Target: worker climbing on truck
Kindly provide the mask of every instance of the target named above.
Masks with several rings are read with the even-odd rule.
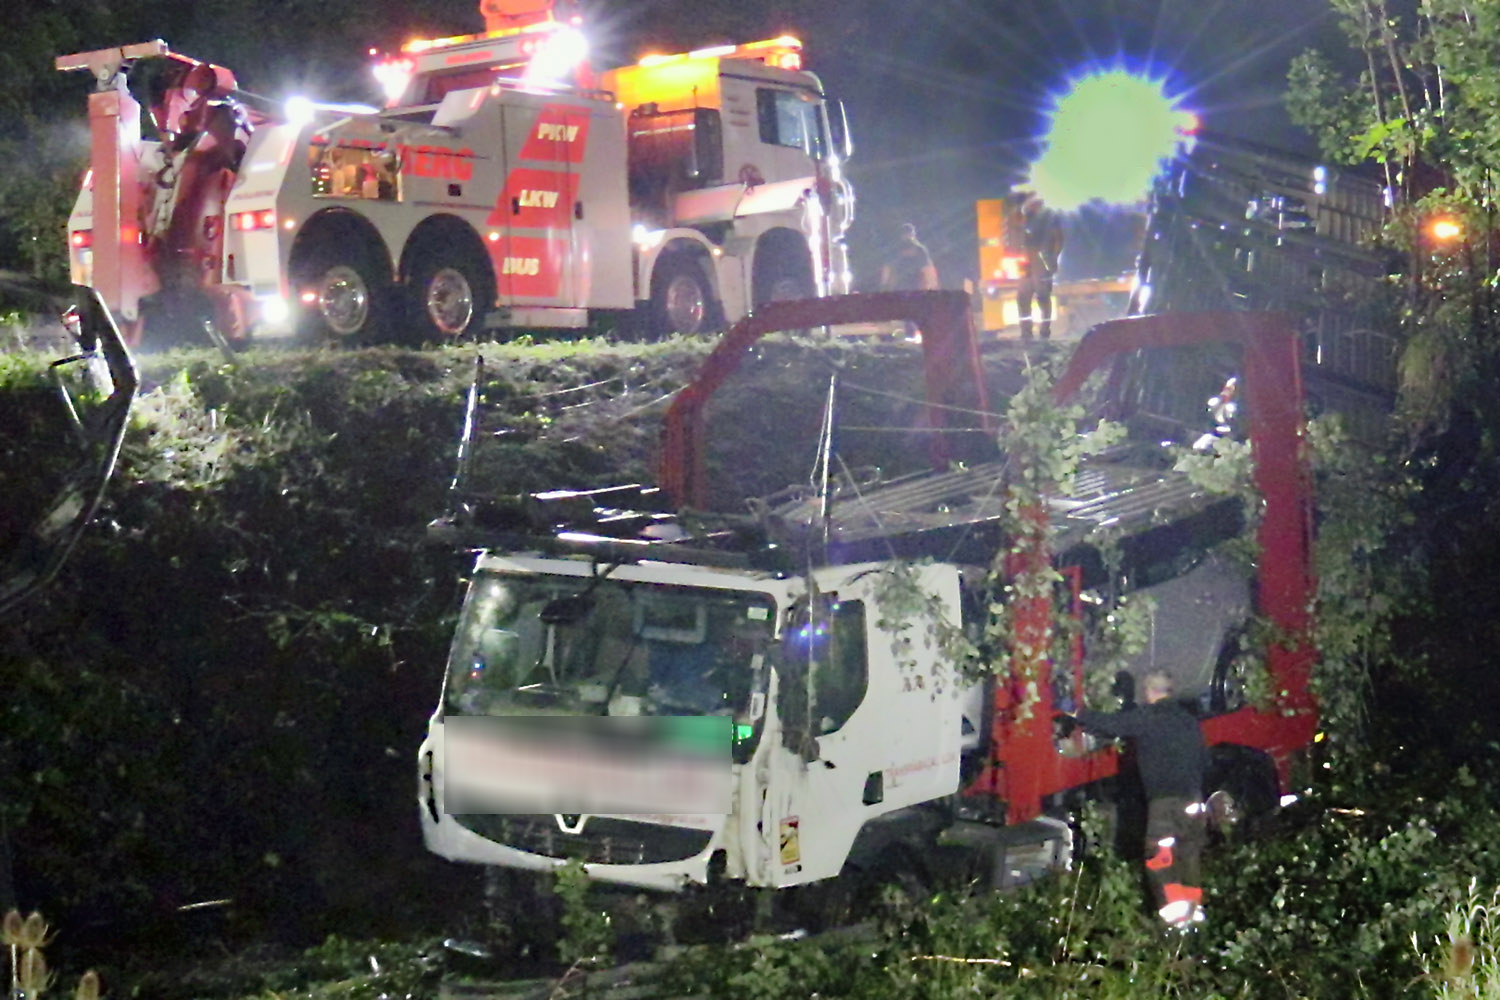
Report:
[[[1113,713],[1084,709],[1075,716],[1059,714],[1058,730],[1065,735],[1076,725],[1101,736],[1131,738],[1147,804],[1144,863],[1160,917],[1170,926],[1182,930],[1203,919],[1200,858],[1206,835],[1206,811],[1203,804],[1203,777],[1209,761],[1199,720],[1174,698],[1174,685],[1169,674],[1154,671],[1143,678],[1144,705],[1136,708],[1129,691],[1122,692],[1125,708]]]

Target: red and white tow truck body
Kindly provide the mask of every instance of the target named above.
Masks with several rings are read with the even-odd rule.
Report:
[[[58,68],[90,70],[100,86],[90,101],[93,167],[69,222],[75,279],[96,284],[123,321],[150,329],[162,322],[205,323],[231,341],[304,332],[334,340],[445,339],[487,327],[582,328],[594,312],[641,310],[655,334],[713,330],[766,301],[843,291],[849,280],[842,239],[853,215],[853,194],[840,169],[849,147],[840,110],[826,101],[818,78],[800,69],[800,43],[792,37],[660,57],[594,76],[580,28],[562,1],[487,0],[485,33],[411,42],[374,66],[389,101],[382,110],[294,101],[276,108],[242,94],[229,71],[171,53],[161,42],[61,57]],[[128,67],[144,58],[169,60],[168,87],[149,109],[161,140],[141,140],[138,107],[125,85]]]

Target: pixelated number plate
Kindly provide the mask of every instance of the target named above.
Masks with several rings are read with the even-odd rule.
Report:
[[[444,809],[451,814],[493,813],[623,815],[654,814],[725,814],[730,808],[732,720],[724,717],[447,717],[444,722]]]

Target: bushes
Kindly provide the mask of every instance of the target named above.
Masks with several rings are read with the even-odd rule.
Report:
[[[164,949],[214,940],[309,943],[328,936],[402,938],[450,929],[479,891],[472,872],[427,856],[417,839],[411,757],[436,697],[464,556],[426,548],[422,527],[442,509],[475,353],[468,349],[251,357],[230,368],[207,354],[182,354],[146,365],[155,385],[139,410],[107,508],[52,591],[0,633],[0,798],[22,903],[47,910],[62,930],[60,957],[103,959],[106,982],[121,982],[122,963],[159,964]],[[1096,857],[1076,873],[1001,897],[954,892],[890,915],[879,943],[764,942],[677,969],[685,988],[716,996],[946,997],[963,991],[1006,996],[1385,996],[1437,973],[1448,914],[1468,912],[1478,969],[1489,945],[1469,895],[1500,884],[1491,787],[1449,764],[1456,753],[1361,756],[1356,737],[1411,744],[1416,728],[1371,733],[1356,697],[1340,706],[1337,754],[1320,795],[1290,812],[1278,840],[1219,849],[1209,857],[1210,924],[1188,939],[1167,939],[1141,912],[1134,867]],[[660,404],[703,355],[701,344],[627,348],[556,344],[533,348],[486,346],[485,395],[500,419],[482,470],[491,489],[590,487],[650,477]],[[1326,645],[1323,685],[1441,684],[1436,675],[1395,669],[1403,652],[1433,643],[1422,630],[1421,573],[1381,573],[1382,563],[1421,549],[1397,537],[1411,525],[1397,469],[1378,491],[1350,464],[1325,466],[1320,496],[1355,496],[1353,534],[1326,517],[1320,529],[1344,556],[1320,565]],[[729,436],[723,495],[739,497],[805,477],[809,455],[765,445],[771,412],[816,422],[822,371],[841,363],[849,386],[915,386],[910,356],[788,341],[766,345],[711,427],[710,441]],[[22,405],[0,405],[7,511],[42,493],[57,456],[35,442],[58,427]],[[850,391],[853,420],[865,427],[898,427],[910,402]],[[0,375],[6,404],[41,397],[19,365]],[[197,989],[196,995],[306,980],[270,977]],[[1429,671],[1473,665],[1422,658]],[[1397,633],[1385,626],[1396,610],[1410,616]],[[1461,750],[1484,745],[1467,727]],[[889,454],[872,433],[868,454]],[[733,427],[736,408],[757,418]]]
[[[1423,776],[1412,776],[1354,799],[1304,801],[1285,814],[1275,839],[1221,846],[1207,855],[1207,923],[1186,934],[1165,930],[1143,908],[1138,867],[1106,854],[1088,857],[1075,869],[1004,895],[962,890],[937,894],[911,909],[886,912],[879,940],[776,941],[681,959],[670,982],[683,995],[744,1000],[794,995],[876,1000],[940,1000],[963,995],[1043,1000],[1166,997],[1214,998],[1287,996],[1334,999],[1398,996],[1476,996],[1463,990],[1492,983],[1498,962],[1487,888],[1500,884],[1500,860],[1490,848],[1500,828],[1491,806],[1496,789],[1466,778],[1437,800],[1422,798]]]
[[[191,938],[204,929],[304,942],[332,931],[392,933],[445,915],[468,873],[424,854],[416,830],[411,759],[436,696],[464,556],[426,547],[423,527],[443,509],[473,352],[425,355],[391,351],[341,355],[252,357],[232,368],[193,353],[145,362],[153,387],[138,407],[105,512],[85,537],[56,587],[0,632],[0,684],[7,692],[0,741],[0,796],[22,900],[48,910],[74,941],[120,944],[151,938]],[[7,509],[20,509],[31,490],[44,499],[57,484],[46,457],[57,427],[21,417],[44,410],[17,405],[32,384],[17,365],[0,442],[6,465]],[[593,486],[600,470],[582,468],[575,445],[536,439],[530,447],[549,458],[512,471],[515,488],[535,469]],[[500,357],[491,372],[491,387],[519,395],[530,367]],[[216,917],[182,917],[179,906],[232,898]],[[653,362],[668,373],[682,368],[680,358]]]
[[[477,892],[473,872],[426,855],[416,830],[413,755],[436,697],[465,556],[425,546],[424,525],[443,510],[476,349],[420,353],[387,349],[345,353],[247,355],[230,367],[208,351],[142,359],[146,384],[106,506],[52,590],[0,630],[0,798],[20,902],[46,910],[64,930],[70,956],[99,952],[113,983],[132,946],[172,947],[217,938],[308,943],[328,935],[391,935],[450,924]],[[503,434],[484,468],[491,489],[517,491],[649,479],[662,402],[697,365],[705,346],[683,343],[629,347],[593,343],[485,347],[484,390]],[[54,443],[64,430],[23,358],[0,368],[0,447],[8,513],[50,498],[60,466]],[[770,378],[805,363],[817,350],[786,343],[768,348]],[[787,483],[804,473],[799,456],[770,455],[759,470]],[[181,906],[221,900],[228,905],[181,911]]]

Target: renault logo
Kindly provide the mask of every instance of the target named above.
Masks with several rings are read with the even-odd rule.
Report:
[[[582,833],[589,817],[581,814],[555,814],[556,823],[562,832],[573,835],[577,835]]]

